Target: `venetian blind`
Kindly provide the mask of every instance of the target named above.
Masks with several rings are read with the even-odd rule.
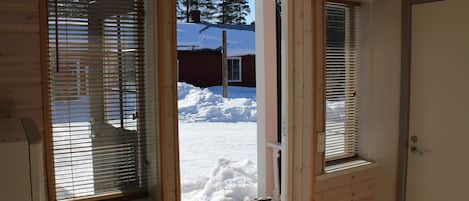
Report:
[[[326,161],[328,161],[355,156],[358,142],[357,131],[357,68],[359,65],[359,30],[357,22],[358,12],[355,6],[339,3],[328,2],[326,6],[327,20],[327,30],[326,69],[326,134],[325,155]]]
[[[144,191],[146,177],[143,163],[145,142],[145,129],[143,115],[145,111],[144,98],[144,54],[143,41],[144,9],[143,0],[48,0],[49,56],[48,81],[51,109],[52,145],[56,200],[73,200],[91,197],[109,196]]]

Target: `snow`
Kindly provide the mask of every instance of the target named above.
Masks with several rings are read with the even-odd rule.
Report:
[[[203,122],[191,123],[180,122],[179,127],[179,134],[182,188],[182,195],[183,201],[223,201],[227,200],[238,201],[253,199],[257,194],[257,127],[256,123],[250,122],[224,123]]]
[[[257,143],[256,104],[256,88],[230,86],[228,90],[228,98],[224,98],[220,95],[223,89],[219,86],[202,89],[185,83],[178,83],[179,125],[179,135],[182,188],[182,201],[242,201],[254,199],[257,195]]]
[[[255,33],[253,30],[249,30],[248,25],[225,25],[207,24],[185,23],[178,23],[177,26],[178,50],[192,50],[194,46],[197,49],[219,49],[222,45],[222,31],[227,31],[227,40],[228,56],[240,56],[244,55],[255,54]]]
[[[216,87],[203,89],[186,83],[178,83],[178,96],[179,120],[185,122],[256,122],[256,111],[255,88],[253,89],[242,87],[229,87],[229,98],[224,98],[221,94],[220,96],[221,91],[220,87]]]
[[[180,116],[179,127],[180,159],[181,163],[182,201],[242,201],[251,200],[257,196],[257,126],[255,122],[256,104],[255,106],[256,89],[243,87],[229,87],[229,98],[224,98],[220,95],[223,88],[219,86],[203,89],[184,83],[179,83],[179,112]],[[326,105],[328,124],[335,124],[339,126],[343,126],[345,111],[344,101],[328,101]],[[335,136],[325,139],[340,142],[344,140],[344,136],[340,135],[341,129],[328,130]],[[234,107],[238,111],[243,111],[238,113],[244,115],[235,115],[230,113]],[[336,153],[344,150],[335,149]]]

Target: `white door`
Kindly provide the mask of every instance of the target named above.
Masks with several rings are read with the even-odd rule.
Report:
[[[447,0],[435,2],[412,5],[411,95],[410,112],[410,141],[407,186],[407,201],[458,201],[469,200],[469,0]]]

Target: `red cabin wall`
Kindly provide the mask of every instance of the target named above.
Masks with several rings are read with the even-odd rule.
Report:
[[[222,55],[220,51],[212,50],[198,50],[196,51],[178,51],[178,61],[179,81],[188,83],[200,87],[206,87],[222,85]],[[232,86],[256,87],[255,62],[255,55],[246,55],[242,57],[242,82],[230,82],[229,85]]]
[[[184,82],[200,87],[205,87],[221,85],[221,81],[222,71],[221,67],[222,63],[222,55],[220,51],[178,51],[179,75],[179,81]]]

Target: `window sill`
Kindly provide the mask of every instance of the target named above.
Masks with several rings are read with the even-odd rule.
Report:
[[[378,167],[376,163],[361,159],[357,159],[349,161],[335,164],[326,166],[325,168],[325,172],[324,174],[317,177],[318,180],[323,180],[327,179],[341,175],[349,174],[350,173],[362,171],[375,168]]]

